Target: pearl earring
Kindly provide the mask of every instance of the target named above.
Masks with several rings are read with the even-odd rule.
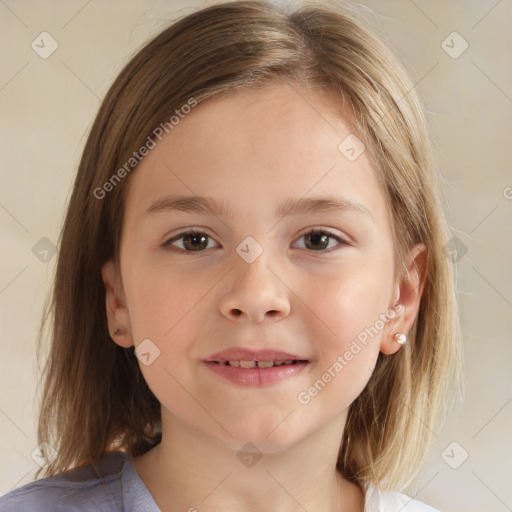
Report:
[[[394,336],[395,341],[401,345],[405,344],[407,341],[407,336],[404,334],[396,333]]]

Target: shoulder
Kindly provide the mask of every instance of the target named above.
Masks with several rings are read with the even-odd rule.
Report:
[[[13,490],[0,498],[0,512],[29,512],[92,511],[97,512],[101,510],[107,512],[122,511],[122,471],[127,457],[121,452],[112,452],[98,462],[96,469],[90,466],[82,468],[60,475],[40,479]]]
[[[368,490],[365,505],[365,512],[440,512],[440,511],[426,504],[399,492],[381,491],[376,488],[372,487]]]

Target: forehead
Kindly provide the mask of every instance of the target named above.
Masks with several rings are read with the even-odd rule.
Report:
[[[212,196],[232,205],[234,213],[242,214],[259,210],[273,201],[281,203],[287,200],[312,195],[332,195],[338,193],[364,205],[377,217],[387,220],[384,195],[375,171],[371,166],[365,152],[352,162],[340,150],[340,143],[354,136],[348,113],[342,107],[341,96],[331,89],[312,89],[280,82],[257,90],[238,91],[213,97],[198,105],[173,128],[144,159],[131,175],[126,200],[126,219],[142,217],[149,206],[166,195],[185,195]]]

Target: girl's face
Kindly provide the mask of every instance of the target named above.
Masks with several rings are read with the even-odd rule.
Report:
[[[404,297],[405,284],[394,283],[391,223],[383,192],[364,151],[343,119],[338,95],[276,83],[259,91],[233,93],[213,98],[197,106],[147,155],[130,177],[122,236],[119,275],[112,261],[105,265],[103,275],[107,288],[107,307],[115,314],[115,326],[127,328],[127,335],[114,338],[122,346],[135,345],[145,380],[162,405],[162,414],[236,449],[250,441],[264,451],[281,450],[335,422],[342,422],[351,403],[361,393],[373,371],[380,350],[390,355],[400,347],[393,339],[394,332],[408,332],[417,308],[414,292]],[[260,369],[221,366],[217,354],[228,349],[254,351],[249,354],[228,354],[227,359],[264,361],[279,359],[280,354],[256,354],[260,350],[281,351],[307,363]],[[397,298],[406,309],[391,310]]]

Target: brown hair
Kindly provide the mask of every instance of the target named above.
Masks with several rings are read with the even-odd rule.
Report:
[[[415,243],[424,242],[427,248],[426,280],[419,311],[407,344],[392,358],[381,354],[369,383],[350,408],[338,460],[339,471],[364,485],[384,483],[392,489],[408,485],[416,475],[442,412],[450,406],[448,398],[461,389],[459,370],[461,366],[460,339],[451,262],[442,251],[449,235],[440,200],[439,177],[434,163],[428,127],[419,98],[405,70],[379,39],[346,9],[314,3],[287,14],[265,1],[240,1],[212,6],[182,18],[153,38],[125,66],[104,98],[85,145],[61,235],[56,274],[50,302],[45,305],[38,352],[42,350],[43,331],[52,313],[49,352],[43,375],[44,383],[38,433],[39,442],[47,442],[57,450],[54,458],[43,448],[48,464],[43,470],[46,477],[84,465],[94,465],[105,452],[120,448],[137,457],[161,441],[160,405],[143,378],[133,349],[123,349],[111,340],[105,310],[105,291],[100,268],[111,258],[119,259],[120,236],[123,220],[125,188],[130,176],[116,182],[100,199],[95,191],[101,189],[147,140],[155,139],[154,130],[191,99],[198,102],[236,89],[262,87],[270,81],[283,80],[320,88],[333,87],[355,115],[354,129],[367,142],[372,162],[382,181],[393,221],[397,275],[404,272],[404,256]]]

